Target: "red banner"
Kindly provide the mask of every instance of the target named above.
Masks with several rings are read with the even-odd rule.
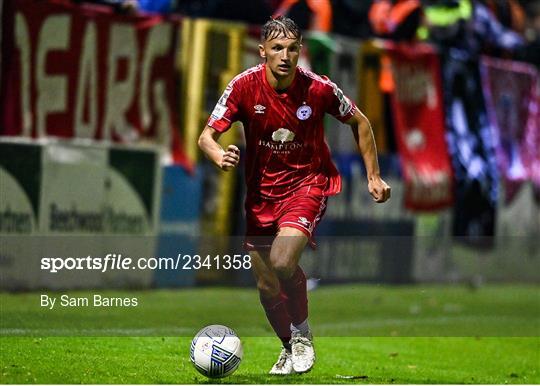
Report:
[[[128,16],[115,14],[107,8],[92,6],[81,6],[58,1],[7,0],[4,5],[2,55],[1,125],[0,134],[5,136],[82,138],[129,143],[154,143],[170,148],[174,162],[188,166],[180,142],[175,104],[175,74],[174,70],[176,41],[180,23],[157,16]]]
[[[405,206],[412,210],[435,210],[450,206],[453,202],[453,175],[450,158],[445,138],[445,131],[439,59],[432,48],[424,44],[412,45],[388,45],[386,52],[391,62],[394,81],[394,88],[391,94],[391,102],[395,133],[405,184]]]
[[[487,57],[483,57],[481,63],[481,71],[487,111],[493,131],[498,167],[505,185],[505,202],[510,203],[518,191],[522,183],[531,180],[540,188],[540,120],[539,79],[538,72],[534,66],[524,63]]]

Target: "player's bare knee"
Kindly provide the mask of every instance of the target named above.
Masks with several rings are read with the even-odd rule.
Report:
[[[261,296],[265,298],[272,298],[278,295],[280,291],[280,287],[279,282],[276,278],[259,278],[257,281],[257,288]]]
[[[274,271],[279,279],[284,280],[289,279],[294,273],[296,269],[296,264],[290,261],[282,260],[277,260],[279,261],[272,262],[272,267]]]

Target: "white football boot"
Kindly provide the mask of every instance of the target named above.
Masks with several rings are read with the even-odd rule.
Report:
[[[313,344],[313,338],[311,332],[304,336],[299,332],[293,332],[291,340],[290,340],[292,352],[292,362],[293,370],[297,373],[304,373],[310,371],[315,361],[315,354]]]
[[[276,363],[273,366],[269,373],[269,374],[274,375],[285,375],[294,374],[295,372],[293,368],[291,351],[283,347]]]

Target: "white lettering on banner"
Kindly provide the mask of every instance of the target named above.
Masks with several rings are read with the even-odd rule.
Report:
[[[161,24],[155,26],[149,31],[146,46],[144,52],[142,68],[141,80],[139,96],[139,104],[142,128],[145,132],[151,123],[151,114],[149,106],[150,90],[150,80],[152,65],[157,57],[165,55],[170,48],[171,39],[163,39],[164,36],[171,36],[172,30],[171,32],[172,26],[169,24]],[[154,89],[155,92],[159,87]],[[163,93],[162,97],[165,98]]]
[[[71,27],[71,19],[69,15],[56,15],[50,17],[45,20],[39,34],[38,40],[36,73],[37,93],[36,111],[37,119],[37,132],[38,136],[44,136],[46,133],[46,128],[47,114],[55,112],[65,112],[67,103],[67,90],[68,84],[66,75],[49,75],[47,72],[47,58],[50,51],[57,50],[68,50],[69,36],[65,31],[69,31]]]
[[[171,120],[170,116],[169,109],[166,103],[166,86],[164,81],[161,80],[154,82],[153,92],[153,96],[155,103],[155,107],[157,115],[157,129],[156,138],[160,144],[167,146],[169,149],[171,145],[171,131],[170,124]]]
[[[93,138],[97,130],[97,125],[98,115],[97,106],[98,102],[97,97],[97,55],[96,57],[97,46],[96,42],[97,36],[96,26],[94,22],[88,22],[83,38],[81,56],[79,64],[79,74],[77,86],[77,94],[75,104],[74,133],[76,137],[85,138]],[[88,106],[88,118],[86,121],[84,116],[85,106]]]
[[[416,202],[427,204],[442,202],[446,202],[450,200],[452,195],[451,184],[451,177],[447,171],[441,170],[428,170],[420,171],[412,164],[407,164],[407,170],[410,181],[406,188],[410,193],[410,198]]]
[[[24,16],[17,12],[16,16],[15,29],[16,27],[15,40],[20,53],[21,73],[20,95],[21,101],[22,127],[22,131],[21,135],[26,137],[31,135],[32,119],[32,113],[30,101],[30,80],[31,76],[30,69],[30,54],[31,52],[28,25]]]
[[[435,86],[430,72],[412,64],[394,64],[393,68],[395,76],[397,97],[399,101],[406,103],[426,103],[429,109],[436,109],[438,101]]]
[[[112,24],[110,32],[110,43],[108,61],[108,67],[105,106],[106,109],[103,130],[104,134],[102,139],[109,139],[115,134],[126,140],[134,140],[133,136],[136,132],[127,120],[126,114],[132,102],[134,95],[136,68],[135,68],[138,58],[138,48],[136,44],[136,40],[135,27],[122,24]],[[123,58],[127,64],[126,75],[123,80],[118,80],[117,75],[119,68],[119,64]]]
[[[170,90],[174,68],[173,42],[177,24],[172,22],[151,20],[150,24],[138,21],[112,22],[108,14],[89,17],[49,9],[44,5],[45,15],[39,15],[23,7],[13,15],[13,49],[11,54],[17,59],[13,62],[17,67],[7,73],[6,81],[13,98],[8,112],[18,115],[9,119],[7,131],[13,135],[45,137],[51,135],[131,142],[145,138],[178,152],[177,143],[172,141],[174,135],[171,131],[175,120],[171,110]]]

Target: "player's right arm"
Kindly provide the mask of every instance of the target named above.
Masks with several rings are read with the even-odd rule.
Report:
[[[217,141],[221,133],[207,125],[201,134],[198,140],[198,144],[200,148],[206,156],[209,159],[222,170],[226,171],[230,170],[238,165],[240,158],[240,150],[234,145],[229,145],[225,151]]]
[[[240,111],[240,107],[242,95],[242,86],[238,76],[227,85],[227,86],[212,112],[204,129],[199,138],[198,143],[199,147],[204,153],[216,166],[225,171],[230,170],[238,165],[240,157],[239,149],[235,145],[230,145],[225,149],[217,142],[221,134],[229,129],[234,121],[240,120],[241,116]]]

